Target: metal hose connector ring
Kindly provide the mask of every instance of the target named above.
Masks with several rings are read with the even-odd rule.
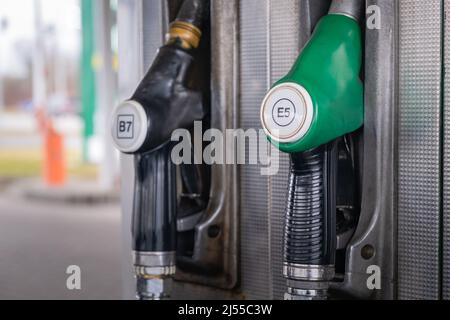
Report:
[[[284,277],[295,280],[314,281],[332,281],[335,275],[335,270],[334,266],[330,265],[302,265],[298,264],[284,263],[283,270]]]
[[[192,24],[182,21],[174,21],[170,26],[169,32],[167,38],[167,42],[168,44],[176,42],[178,39],[181,43],[181,46],[185,49],[195,49],[199,47],[200,42],[202,34],[201,30]]]
[[[327,300],[327,290],[325,289],[304,289],[292,288],[288,288],[287,292],[284,296],[285,300]]]

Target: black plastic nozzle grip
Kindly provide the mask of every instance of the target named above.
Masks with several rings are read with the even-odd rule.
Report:
[[[202,98],[202,92],[190,89],[187,85],[194,59],[190,53],[175,46],[169,45],[161,47],[149,71],[141,82],[136,91],[130,100],[136,101],[143,106],[148,118],[147,129],[147,136],[145,141],[141,148],[135,153],[143,153],[158,148],[165,143],[169,141],[174,130],[182,128],[187,129],[193,127],[194,121],[201,121],[205,115]]]
[[[290,264],[315,265],[334,265],[335,261],[336,237],[336,184],[337,162],[337,144],[334,142],[306,152],[291,155],[291,168],[289,180],[289,188],[284,237],[284,261]]]
[[[167,143],[162,147],[154,151],[142,154],[135,155],[135,165],[136,177],[134,195],[132,230],[133,250],[144,252],[172,252],[176,251],[176,209],[177,205],[176,194],[176,167],[171,160],[172,143]]]

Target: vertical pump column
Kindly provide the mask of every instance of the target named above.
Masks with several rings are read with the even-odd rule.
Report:
[[[264,99],[261,110],[261,120],[263,127],[271,142],[283,152],[291,153],[291,164],[286,211],[283,249],[284,254],[283,273],[287,281],[286,299],[314,300],[327,298],[329,282],[333,280],[335,273],[336,229],[336,206],[337,142],[339,138],[360,128],[363,123],[363,85],[359,77],[362,63],[362,39],[359,21],[363,8],[364,0],[339,0],[332,3],[329,13],[319,22],[311,39],[300,55],[289,74],[277,82]]]
[[[112,122],[112,135],[117,148],[124,153],[135,155],[135,180],[132,228],[133,252],[133,262],[137,279],[137,295],[139,299],[149,299],[156,300],[170,298],[171,282],[176,270],[177,204],[176,168],[171,159],[172,146],[170,139],[174,130],[181,128],[188,129],[193,126],[194,121],[203,119],[204,115],[202,100],[202,93],[189,88],[191,71],[194,62],[194,52],[200,44],[204,14],[206,9],[205,0],[185,0],[175,21],[171,24],[166,45],[161,48],[152,66],[131,99],[117,106],[113,113]]]

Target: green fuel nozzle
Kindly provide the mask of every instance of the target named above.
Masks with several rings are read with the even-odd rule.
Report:
[[[362,62],[362,38],[360,25],[358,19],[362,14],[364,0],[334,0],[328,15],[322,18],[316,27],[315,31],[289,73],[275,84],[263,101],[261,111],[261,122],[270,142],[282,151],[291,154],[291,162],[284,229],[283,248],[283,274],[287,282],[286,300],[318,300],[327,298],[329,285],[335,276],[336,232],[336,195],[338,152],[337,142],[339,138],[356,130],[363,125],[364,110],[363,95],[363,84],[360,78]]]
[[[289,153],[303,152],[327,143],[356,130],[362,126],[364,113],[363,100],[363,86],[360,76],[362,61],[362,40],[361,29],[358,21],[349,14],[339,13],[339,7],[334,4],[331,9],[329,14],[319,22],[311,39],[303,50],[290,72],[276,83],[264,100],[261,110],[261,119],[263,127],[271,142],[282,151]]]

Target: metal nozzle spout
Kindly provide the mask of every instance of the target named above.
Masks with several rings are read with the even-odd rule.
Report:
[[[170,299],[172,288],[172,277],[164,277],[160,276],[162,277],[158,277],[147,279],[148,278],[137,277],[137,298],[140,300],[166,300]]]
[[[134,252],[133,256],[137,285],[137,298],[140,300],[165,300],[170,299],[172,286],[172,280],[176,270],[175,263],[175,252]]]
[[[359,22],[363,19],[364,9],[365,0],[333,0],[328,14],[336,14],[345,15],[351,17]]]

